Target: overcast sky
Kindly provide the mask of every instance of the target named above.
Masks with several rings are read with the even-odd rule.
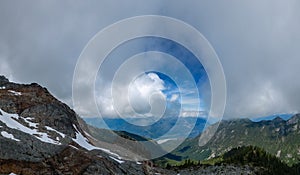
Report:
[[[24,1],[9,1],[1,0],[0,5],[0,73],[15,81],[25,83],[36,82],[46,87],[57,97],[68,104],[72,104],[72,79],[75,66],[78,58],[85,45],[96,33],[108,25],[122,19],[138,15],[154,14],[168,16],[182,20],[198,29],[209,41],[217,53],[223,66],[227,82],[227,103],[224,117],[255,117],[278,113],[294,113],[300,111],[300,83],[299,79],[300,71],[300,19],[300,0],[287,0],[283,1],[275,0],[251,0],[243,1],[235,0],[213,1],[209,0],[203,1],[199,0],[191,1],[143,1],[139,0],[117,1],[111,0],[101,1],[51,1],[28,0]]]

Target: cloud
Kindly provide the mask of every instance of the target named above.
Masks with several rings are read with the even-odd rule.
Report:
[[[224,117],[228,118],[245,117],[254,117],[268,115],[276,113],[290,113],[299,112],[300,108],[300,97],[299,93],[300,85],[300,81],[295,81],[300,72],[299,68],[300,62],[298,49],[300,49],[300,23],[299,21],[300,13],[298,9],[300,2],[295,0],[283,1],[240,1],[230,0],[216,3],[212,1],[191,1],[183,3],[179,2],[175,2],[171,4],[165,3],[163,14],[179,18],[193,25],[205,36],[215,49],[223,66],[227,82],[227,103]],[[190,9],[188,12],[183,9]]]
[[[158,98],[166,99],[164,98],[166,98],[163,92],[161,91],[165,89],[164,85],[164,81],[159,78],[157,74],[153,73],[147,73],[149,74],[144,74],[139,77],[135,80],[132,83],[129,87],[129,102],[136,112],[144,114],[150,112],[151,108],[150,104],[150,100],[153,100],[153,104],[157,103]]]
[[[155,109],[159,110],[160,106],[155,106],[155,104],[160,104],[166,102],[166,95],[162,92],[165,88],[164,85],[164,81],[159,78],[157,74],[153,73],[144,73],[138,77],[127,86],[123,86],[125,85],[116,81],[116,91],[113,92],[116,97],[118,97],[118,103],[113,103],[113,99],[110,93],[106,91],[97,92],[97,101],[99,105],[101,112],[104,117],[116,117],[116,115],[120,114],[123,116],[132,118],[136,117],[155,116]],[[108,87],[104,89],[111,89],[111,87]],[[123,92],[128,90],[128,94]],[[117,110],[115,108],[117,104]]]
[[[179,94],[173,94],[170,99],[171,103],[172,102],[176,101],[179,97]]]
[[[101,1],[92,0],[87,3],[78,0],[72,1],[67,0],[63,2],[57,1],[45,2],[34,0],[30,0],[26,2],[0,1],[0,57],[1,65],[0,73],[13,78],[14,81],[25,83],[36,82],[46,87],[57,97],[72,106],[72,84],[73,74],[77,59],[87,42],[100,30],[110,24],[122,19],[136,15],[156,13],[158,1],[153,1],[145,7],[142,2],[133,0],[127,2],[111,1]],[[132,4],[140,7],[132,11]],[[6,64],[6,68],[2,67]]]
[[[0,73],[11,78],[15,81],[24,83],[37,82],[45,86],[60,99],[71,104],[71,89],[73,73],[77,59],[86,43],[100,30],[106,26],[122,19],[138,15],[151,14],[164,15],[180,19],[190,24],[196,28],[205,36],[215,49],[223,66],[227,82],[227,101],[225,117],[253,117],[277,113],[291,113],[300,111],[300,81],[298,81],[299,70],[300,30],[300,0],[289,0],[285,1],[273,0],[261,1],[257,0],[241,1],[232,0],[217,2],[206,0],[194,0],[182,2],[178,1],[153,1],[149,2],[133,1],[122,2],[118,1],[91,1],[87,3],[79,1],[74,1],[54,2],[29,0],[25,2],[0,1],[0,21],[1,25],[0,32]],[[112,108],[110,98],[102,98],[103,111],[110,112]],[[162,25],[152,26],[158,30],[163,30]],[[81,109],[85,111],[89,113],[89,109]],[[136,7],[133,11],[132,5]],[[109,86],[109,83],[102,86]]]
[[[182,117],[201,117],[206,118],[207,114],[205,111],[182,111],[180,115]]]

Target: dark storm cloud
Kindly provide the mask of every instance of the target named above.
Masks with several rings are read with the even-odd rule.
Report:
[[[156,1],[147,2],[143,1],[89,1],[85,3],[81,1],[29,1],[0,1],[0,74],[4,74],[16,81],[25,83],[32,82],[37,82],[45,86],[59,98],[71,104],[71,89],[73,72],[77,59],[85,45],[97,32],[106,26],[121,19],[137,15],[152,14],[164,15],[181,19],[197,28],[209,41],[215,49],[223,65],[228,87],[228,95],[225,116],[230,117],[267,115],[274,113],[300,112],[300,82],[298,76],[300,72],[300,33],[300,1],[294,0],[281,1],[273,0],[261,1],[257,0],[241,1],[234,0],[222,1]]]

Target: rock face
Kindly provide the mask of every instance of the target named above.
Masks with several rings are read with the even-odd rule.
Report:
[[[76,113],[65,104],[61,102],[51,95],[48,90],[35,83],[28,85],[18,84],[9,82],[7,78],[0,76],[0,174],[7,174],[11,173],[20,174],[111,174],[146,174],[150,172],[147,164],[125,161],[118,155],[114,153],[114,150],[107,150],[102,148],[94,147],[89,140],[87,134],[82,130],[78,121]]]
[[[77,128],[80,128],[76,118],[77,117],[74,111],[70,109],[67,105],[59,101],[50,94],[47,89],[42,87],[35,83],[28,85],[23,85],[9,82],[5,77],[0,79],[0,109],[8,113],[18,114],[22,117],[32,117],[33,122],[38,123],[40,128],[45,126],[49,126],[66,134],[69,136],[74,137],[75,135],[75,128],[73,127],[73,123]]]
[[[9,81],[5,76],[1,75],[0,76],[0,82],[9,82]]]

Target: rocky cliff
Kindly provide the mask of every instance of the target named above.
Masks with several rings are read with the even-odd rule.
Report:
[[[116,153],[112,150],[93,146],[87,133],[82,130],[78,121],[78,117],[74,111],[51,95],[48,90],[35,83],[27,85],[13,83],[8,81],[5,77],[0,76],[0,174],[7,174],[11,173],[20,174],[113,174],[146,174],[152,171],[146,163],[125,161]]]

